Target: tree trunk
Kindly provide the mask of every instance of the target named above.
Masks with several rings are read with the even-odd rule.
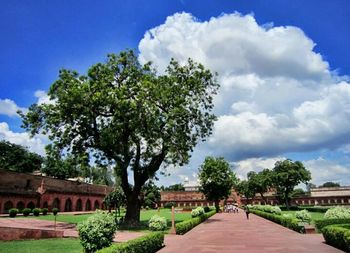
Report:
[[[215,200],[215,204],[216,212],[220,212],[219,200]]]
[[[140,225],[140,205],[139,196],[137,193],[133,192],[129,195],[131,196],[127,196],[127,202],[126,213],[124,222],[126,226],[135,227]]]
[[[265,205],[266,203],[267,205],[267,201],[266,197],[262,194],[264,193],[260,193],[262,199]]]

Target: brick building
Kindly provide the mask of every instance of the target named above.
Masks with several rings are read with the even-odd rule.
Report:
[[[5,170],[0,170],[0,213],[5,213],[11,208],[15,208],[22,209],[27,207],[32,209],[36,207],[41,208],[47,208],[50,210],[55,207],[61,211],[59,212],[70,211],[88,211],[103,207],[103,200],[106,194],[114,190],[110,187],[90,184],[73,181],[56,179],[49,177],[40,176],[29,174],[13,172]]]

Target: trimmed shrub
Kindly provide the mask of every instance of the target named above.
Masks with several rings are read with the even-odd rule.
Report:
[[[282,215],[278,215],[261,211],[260,210],[250,209],[252,213],[267,219],[283,226],[291,229],[295,231],[300,233],[304,233],[304,226],[300,225],[300,220],[295,218],[289,218],[285,217]]]
[[[193,218],[199,216],[199,211],[197,209],[193,209],[191,212],[192,219]]]
[[[283,214],[282,213],[281,209],[277,206],[272,206],[271,209],[271,213],[279,215]]]
[[[189,219],[178,223],[176,223],[176,234],[182,235],[184,234],[196,226],[210,217],[216,213],[216,210],[212,210],[211,212],[205,213],[194,218]]]
[[[166,229],[167,227],[167,222],[165,217],[161,217],[157,215],[153,215],[149,221],[148,225],[150,230],[155,231],[162,231]]]
[[[46,208],[42,208],[41,210],[43,215],[47,215],[48,211],[48,209]]]
[[[17,208],[13,208],[9,209],[9,216],[12,218],[16,217],[16,216],[19,211]]]
[[[324,216],[325,219],[350,219],[350,209],[348,208],[338,206],[336,207],[328,209]]]
[[[164,245],[164,234],[161,232],[153,232],[141,237],[121,243],[114,244],[109,247],[97,251],[97,253],[154,253],[160,250]]]
[[[86,253],[92,253],[98,250],[111,245],[115,233],[117,228],[115,222],[113,215],[99,211],[97,211],[94,215],[90,216],[87,220],[79,224],[78,224],[77,228],[79,233],[80,242],[82,245]]]
[[[56,214],[60,211],[59,210],[58,208],[53,208],[52,211],[53,215],[58,215]]]
[[[295,213],[295,217],[303,222],[305,222],[310,223],[310,222],[312,218],[308,211],[306,210],[302,210],[300,211],[296,211]]]
[[[33,211],[33,215],[35,216],[39,216],[41,211],[41,209],[39,208],[34,208]]]
[[[210,207],[209,206],[205,206],[204,209],[205,214],[206,213],[211,211]]]
[[[27,217],[27,215],[28,217],[31,212],[31,209],[29,208],[25,208],[22,210],[23,216]]]
[[[164,208],[172,208],[172,206],[175,206],[175,202],[167,202],[164,204]]]
[[[306,210],[310,212],[319,212],[323,213],[327,212],[327,210],[331,209],[328,207],[313,206],[311,207],[299,207],[299,210]]]
[[[323,228],[322,231],[323,236],[327,244],[331,245],[339,249],[343,250],[347,252],[350,252],[350,224],[344,224],[340,225],[330,225]]]
[[[337,224],[343,224],[350,223],[350,219],[316,219],[318,220],[314,220],[315,226],[319,232],[320,231],[325,227],[325,226]]]

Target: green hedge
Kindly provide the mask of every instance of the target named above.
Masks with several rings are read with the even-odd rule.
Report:
[[[185,234],[187,232],[216,213],[216,210],[211,210],[213,211],[208,212],[194,218],[189,219],[178,223],[176,223],[176,234],[181,235]]]
[[[345,224],[350,223],[350,219],[316,219],[315,221],[314,219],[315,226],[318,231],[321,231],[325,226],[337,224]]]
[[[262,217],[279,224],[283,226],[293,230],[300,233],[304,233],[304,226],[298,224],[301,222],[301,221],[295,218],[288,218],[281,216],[283,215],[278,215],[270,213],[263,212],[258,210],[250,209],[250,212]]]
[[[323,213],[328,212],[326,211],[330,208],[328,207],[320,207],[316,206],[312,207],[304,207],[300,206],[299,209],[300,210],[306,210],[310,212],[318,212]]]
[[[322,231],[323,236],[327,244],[331,245],[339,249],[343,250],[347,252],[350,252],[350,224],[340,224],[336,225],[330,225],[323,228]]]
[[[164,245],[164,233],[160,232],[153,232],[141,237],[121,243],[114,244],[106,248],[97,251],[97,253],[154,253],[161,249]]]

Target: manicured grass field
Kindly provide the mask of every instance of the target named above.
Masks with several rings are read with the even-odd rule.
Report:
[[[30,240],[12,241],[6,242],[0,241],[0,253],[60,253],[64,252],[75,253],[82,253],[83,249],[78,239],[63,239],[52,239]]]
[[[142,226],[142,227],[136,229],[132,229],[132,230],[143,231],[147,230],[147,224],[149,220],[152,216],[156,214],[167,219],[169,229],[171,226],[171,209],[160,209],[160,211],[156,210],[142,210],[141,213],[140,219]],[[57,221],[75,224],[77,224],[85,220],[93,214],[88,214],[76,215],[59,213],[57,216]],[[187,213],[176,213],[175,216],[175,223],[180,222],[185,220],[191,218],[191,213],[189,212],[185,212]],[[51,214],[45,216],[41,215],[37,217],[32,216],[28,217],[20,217],[23,218],[31,218],[54,221],[54,216]],[[121,227],[120,230],[127,230],[130,228],[127,228]]]
[[[310,223],[313,223],[313,220],[318,219],[323,219],[324,217],[324,213],[318,212],[309,212],[309,214],[310,214],[312,218],[312,222]],[[282,214],[290,214],[295,215],[295,212],[297,211],[283,211]]]

